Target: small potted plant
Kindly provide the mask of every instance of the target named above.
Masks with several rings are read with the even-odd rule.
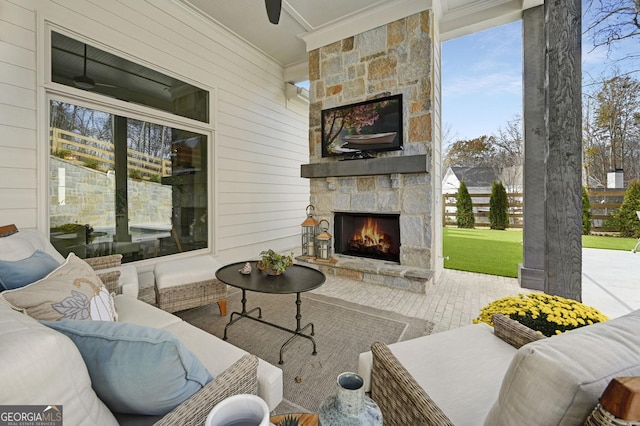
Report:
[[[286,255],[280,254],[271,249],[260,252],[261,260],[257,264],[258,269],[263,271],[270,275],[281,275],[287,268],[293,264],[293,253]]]
[[[291,415],[287,415],[284,419],[282,419],[278,425],[279,426],[299,426],[299,420]]]

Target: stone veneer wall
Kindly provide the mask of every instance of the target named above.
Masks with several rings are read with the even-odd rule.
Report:
[[[431,11],[425,11],[354,36],[310,52],[310,163],[340,161],[335,158],[321,158],[321,110],[398,93],[403,93],[403,150],[381,153],[377,157],[425,155],[430,159],[433,147],[432,95],[433,69],[433,15]],[[400,213],[401,248],[400,263],[404,266],[433,269],[431,254],[433,221],[432,209],[433,185],[430,173],[415,173],[407,174],[394,173],[368,176],[346,176],[311,179],[310,202],[314,205],[316,217],[327,219],[333,228],[333,211]]]

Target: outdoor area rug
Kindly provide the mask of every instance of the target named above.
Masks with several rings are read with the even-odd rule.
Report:
[[[431,322],[312,293],[302,293],[301,326],[313,321],[315,328],[315,338],[318,355],[312,356],[313,347],[310,340],[297,336],[284,350],[284,365],[278,365],[280,347],[292,334],[246,318],[241,319],[228,328],[228,342],[258,356],[283,370],[285,401],[276,409],[277,413],[299,406],[311,412],[316,412],[322,402],[336,391],[336,379],[339,374],[346,371],[357,372],[358,354],[369,350],[373,342],[380,341],[388,344],[429,334],[434,326]],[[258,306],[262,308],[262,318],[290,329],[296,329],[296,313],[295,294],[279,295],[247,292],[247,311]],[[241,311],[241,290],[231,289],[228,298],[228,316],[220,317],[217,303],[176,313],[184,320],[221,338],[232,311]]]

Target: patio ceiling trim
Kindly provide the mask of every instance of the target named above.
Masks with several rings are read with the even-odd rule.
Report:
[[[431,0],[394,0],[383,4],[366,12],[340,20],[299,35],[306,44],[307,52],[378,27],[428,9],[433,9],[439,19],[440,39],[444,41],[498,26],[521,19],[523,10],[543,4],[545,0],[478,0],[465,3],[461,6],[455,7],[450,7],[450,2],[435,3]]]
[[[311,51],[324,46],[387,24],[389,23],[432,8],[432,0],[394,0],[392,1],[384,2],[381,6],[367,11],[318,28],[313,31],[298,35],[306,44],[307,51]]]
[[[449,10],[443,10],[440,22],[440,30],[441,40],[445,41],[512,22],[521,19],[523,10],[544,4],[544,0],[494,0],[487,2],[481,2],[477,1],[464,6]]]

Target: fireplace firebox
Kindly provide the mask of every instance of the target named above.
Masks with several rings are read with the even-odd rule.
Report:
[[[356,213],[346,212],[334,212],[334,219],[335,227],[334,231],[335,245],[334,249],[336,253],[399,262],[400,237],[399,214]]]

